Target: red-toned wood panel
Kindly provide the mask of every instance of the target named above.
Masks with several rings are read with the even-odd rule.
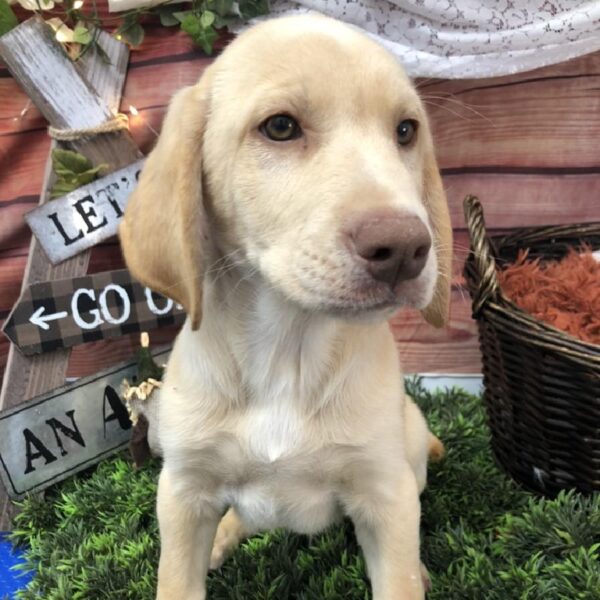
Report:
[[[468,245],[462,214],[462,199],[466,193],[475,193],[483,200],[489,227],[500,228],[551,223],[600,220],[600,147],[597,142],[600,126],[600,52],[566,63],[511,77],[463,81],[419,81],[433,124],[435,141],[456,232],[452,318],[447,331],[430,329],[416,312],[401,312],[391,323],[407,371],[472,372],[480,369],[475,323],[470,318],[469,299],[460,285],[460,273]],[[33,107],[20,117],[28,99],[0,66],[0,323],[6,316],[19,293],[30,237],[21,215],[36,206],[49,145],[44,121]],[[153,145],[169,100],[178,88],[195,82],[211,59],[202,55],[183,33],[150,25],[142,48],[132,53],[122,106],[124,112],[133,104],[141,113],[129,121],[133,136],[144,152]],[[130,356],[138,336],[75,348],[68,375],[81,376]],[[89,272],[122,267],[119,248],[114,238],[93,249]],[[8,344],[0,335],[0,370],[5,362]],[[173,331],[154,332],[153,338],[157,343],[171,339]]]
[[[135,355],[136,350],[139,345],[139,334],[130,334],[116,340],[106,340],[88,344],[74,348],[71,355],[67,377],[78,377],[94,373],[102,369],[123,361],[131,360]],[[159,346],[172,342],[177,332],[175,327],[168,327],[149,332],[151,341],[153,346]]]
[[[518,226],[528,227],[543,224],[555,224],[600,221],[600,171],[596,174],[563,175],[557,174],[508,174],[504,173],[443,175],[443,179],[448,198],[453,226],[461,228],[465,226],[463,211],[463,199],[468,194],[476,194],[484,204],[486,221],[489,226],[495,228],[508,228]]]
[[[419,372],[436,373],[477,373],[481,370],[476,323],[472,320],[470,300],[465,289],[455,284],[452,291],[452,308],[450,321],[446,329],[434,329],[425,322],[418,311],[410,310],[403,310],[393,317],[390,323],[397,345],[403,370],[406,374]]]
[[[600,173],[600,160],[598,142],[600,134],[600,54],[599,52],[558,65],[513,76],[480,80],[436,81],[422,83],[420,87],[421,94],[427,104],[438,149],[438,154],[442,168],[461,168],[474,165],[481,167],[545,168],[570,170],[593,169],[596,174]]]

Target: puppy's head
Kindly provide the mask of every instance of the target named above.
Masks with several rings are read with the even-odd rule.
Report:
[[[438,326],[445,322],[449,300],[451,228],[425,112],[416,92],[394,57],[376,43],[341,23],[322,17],[306,16],[267,21],[242,35],[210,66],[197,85],[183,90],[174,97],[157,144],[144,167],[138,187],[130,199],[120,233],[125,256],[132,273],[145,284],[183,303],[195,327],[201,318],[203,276],[207,260],[206,244],[217,249],[217,256],[230,256],[241,269],[251,270],[290,301],[308,309],[344,315],[380,311],[407,305],[422,309],[427,320]]]

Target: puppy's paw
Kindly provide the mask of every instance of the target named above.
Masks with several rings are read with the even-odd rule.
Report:
[[[246,530],[234,510],[230,508],[220,522],[215,536],[209,565],[210,569],[216,569],[220,568],[225,560],[233,551],[242,539],[247,536]]]

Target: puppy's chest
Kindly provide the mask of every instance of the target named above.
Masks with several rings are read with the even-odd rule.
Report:
[[[301,452],[303,448],[315,434],[297,409],[288,405],[275,404],[273,405],[259,406],[247,411],[242,415],[236,428],[235,435],[249,457],[259,463],[272,463],[277,460],[291,459],[294,455]]]
[[[275,409],[271,406],[266,410],[255,409],[241,419],[235,435],[242,450],[240,463],[235,466],[236,476],[224,485],[222,491],[223,498],[227,504],[233,505],[249,529],[256,530],[284,527],[303,533],[313,533],[324,529],[338,514],[336,474],[330,471],[323,460],[323,454],[331,451],[317,442],[318,434],[299,414],[292,410]]]

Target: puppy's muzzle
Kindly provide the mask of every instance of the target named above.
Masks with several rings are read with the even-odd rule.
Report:
[[[354,256],[356,261],[371,275],[374,280],[388,284],[393,290],[400,282],[416,278],[424,268],[432,245],[431,237],[425,225],[418,216],[390,209],[365,212],[356,216],[344,231],[344,241],[346,246]]]

